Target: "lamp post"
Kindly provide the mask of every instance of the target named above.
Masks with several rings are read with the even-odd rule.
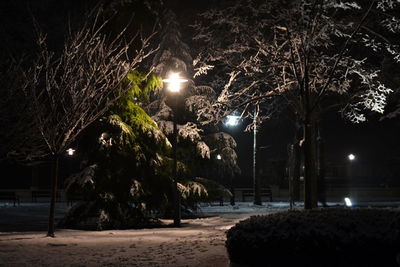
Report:
[[[351,153],[347,155],[348,161],[349,159],[348,169],[348,173],[350,186],[353,186],[354,181],[353,172],[353,167],[352,167],[354,160],[355,162],[356,156],[353,154]]]
[[[221,177],[223,172],[223,170],[220,166],[220,165],[222,161],[222,156],[219,154],[217,154],[216,157],[217,160],[221,162],[218,162],[217,165],[217,182],[219,182],[222,186],[223,181],[223,177]],[[223,206],[223,196],[220,196],[219,202],[220,206]]]
[[[257,119],[258,113],[256,108],[254,108],[253,123],[254,126],[253,131],[253,176],[254,196],[254,204],[257,205],[262,205],[261,198],[259,182],[257,178],[256,168],[257,144],[256,139],[257,141]]]
[[[226,120],[225,123],[228,126],[236,126],[239,122],[240,116],[236,115],[228,115]],[[230,200],[230,203],[233,207],[235,204],[235,195],[233,181],[233,177],[231,177],[231,190],[232,196]]]
[[[174,213],[174,226],[179,227],[181,223],[180,197],[177,182],[177,123],[176,116],[177,100],[177,96],[175,96],[175,106],[173,110],[173,138],[172,142],[173,150],[173,191]],[[168,78],[162,81],[168,84],[168,90],[172,93],[179,93],[181,88],[181,84],[188,81],[187,80],[180,78],[178,73],[171,73]]]
[[[256,107],[254,110],[253,122],[254,126],[253,131],[253,164],[252,169],[254,197],[254,202],[252,202],[256,205],[262,205],[261,199],[259,182],[257,178],[256,169],[257,144],[257,119],[258,113]],[[235,115],[229,115],[228,117],[227,115],[226,125],[231,126],[235,126],[238,124],[240,117]]]

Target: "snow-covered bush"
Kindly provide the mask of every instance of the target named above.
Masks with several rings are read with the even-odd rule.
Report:
[[[282,212],[263,216],[253,216],[237,224],[228,231],[226,245],[231,262],[248,266],[397,266],[396,257],[400,251],[400,211],[387,209],[322,209],[322,210]]]

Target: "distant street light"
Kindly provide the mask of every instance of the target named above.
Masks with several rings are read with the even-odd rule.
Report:
[[[349,160],[352,161],[356,159],[354,158],[356,158],[354,154],[349,154],[348,157]]]
[[[241,116],[233,115],[228,115],[227,118],[226,123],[225,121],[226,125],[231,126],[236,126],[238,124],[240,117]]]
[[[254,110],[253,125],[254,123],[253,134],[253,167],[252,171],[253,177],[254,199],[254,204],[257,205],[262,205],[260,193],[260,190],[259,183],[256,176],[256,163],[257,143],[257,119],[258,113],[256,107]],[[228,115],[230,116],[227,116],[226,124],[229,126],[235,126],[237,125],[240,118],[240,116],[232,115]]]
[[[66,151],[69,156],[73,156],[76,150],[71,148],[67,149]]]
[[[172,142],[173,150],[173,186],[174,214],[174,226],[179,227],[181,223],[180,197],[178,188],[177,179],[177,126],[176,115],[177,101],[177,97],[175,97],[175,106],[173,109],[173,144]],[[168,89],[173,93],[179,93],[181,88],[181,84],[187,82],[188,80],[180,78],[178,73],[171,73],[168,78],[162,81],[168,84]]]
[[[219,160],[223,159],[221,158],[223,157],[219,154],[215,157]]]
[[[351,207],[353,205],[351,199],[347,197],[344,198],[345,204],[347,207]]]

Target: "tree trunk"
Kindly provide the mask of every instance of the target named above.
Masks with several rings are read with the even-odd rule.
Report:
[[[294,186],[293,188],[294,180],[294,146],[293,144],[289,144],[288,147],[288,158],[287,167],[286,167],[289,184],[289,197],[290,211],[293,207],[294,201],[294,190],[293,192]]]
[[[55,237],[55,233],[54,235],[55,229],[54,222],[55,212],[55,208],[57,193],[58,182],[59,166],[59,154],[55,154],[52,158],[52,187],[50,205],[48,223],[48,231],[47,236],[51,237]]]
[[[293,200],[296,201],[300,201],[300,190],[301,192],[300,186],[300,182],[301,156],[301,150],[298,142],[294,144],[293,149],[293,196]]]
[[[293,200],[296,201],[300,201],[300,188],[301,158],[301,151],[300,142],[302,133],[301,129],[301,125],[298,123],[296,123],[295,135],[293,147]]]
[[[315,122],[309,118],[307,118],[304,125],[304,169],[304,208],[308,209],[317,208],[317,186],[316,163],[316,133]]]
[[[318,201],[322,203],[321,204],[324,208],[327,204],[326,203],[326,188],[325,173],[324,148],[324,144],[320,131],[320,126],[318,125],[316,130],[317,130],[316,146],[317,152],[317,179],[318,197]]]

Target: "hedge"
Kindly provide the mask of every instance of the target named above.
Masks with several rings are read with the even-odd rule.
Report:
[[[358,266],[398,266],[397,261],[400,255],[400,211],[391,209],[323,209],[307,211],[289,211],[260,216],[254,216],[238,223],[227,232],[226,248],[232,263],[247,266]]]

